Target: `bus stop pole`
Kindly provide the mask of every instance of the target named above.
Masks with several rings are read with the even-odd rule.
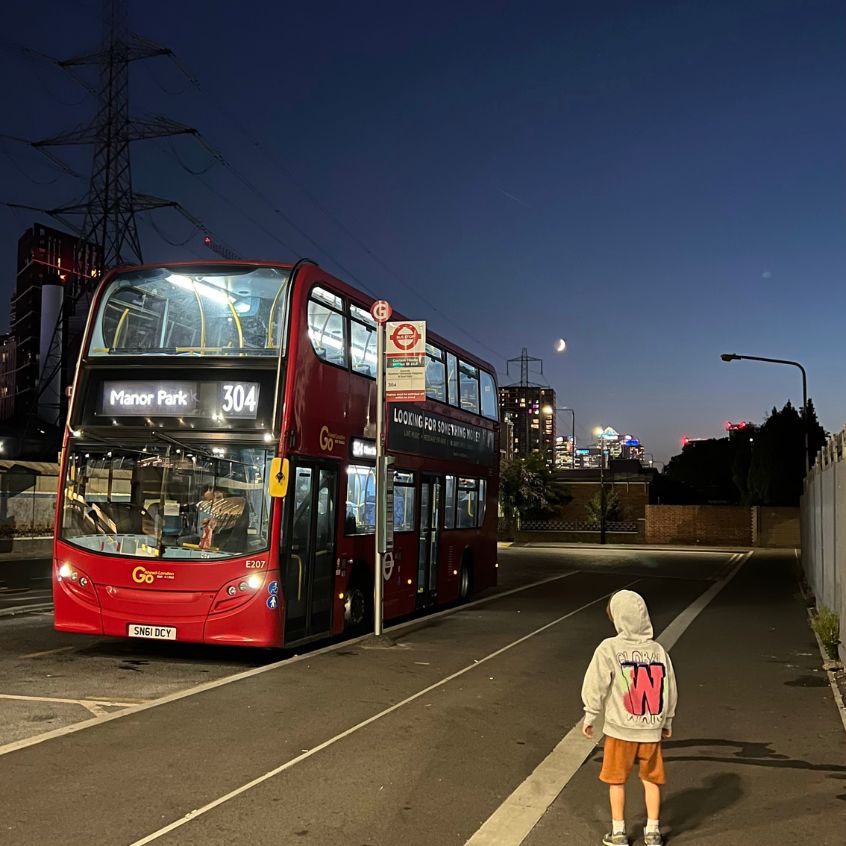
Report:
[[[381,321],[377,326],[376,432],[376,511],[374,593],[374,636],[381,637],[383,633],[383,557],[385,552],[386,482],[384,454],[385,368],[385,324]]]

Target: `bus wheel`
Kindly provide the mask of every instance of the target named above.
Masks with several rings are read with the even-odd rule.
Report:
[[[363,628],[369,619],[371,612],[372,598],[369,591],[359,582],[349,586],[344,607],[345,628],[350,631],[355,631]]]
[[[459,600],[463,602],[467,600],[471,594],[472,586],[471,569],[467,560],[463,560],[461,565],[459,577]]]

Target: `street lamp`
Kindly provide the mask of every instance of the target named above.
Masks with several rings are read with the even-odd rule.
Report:
[[[802,364],[796,361],[756,356],[732,354],[723,353],[720,357],[725,362],[729,362],[737,360],[752,360],[793,366],[800,369],[802,376],[804,435],[805,474],[807,475],[809,468],[809,427],[808,410],[807,387],[807,376],[806,371]]]
[[[576,445],[575,436],[575,413],[573,409],[569,407],[554,407],[550,405],[546,405],[543,409],[545,414],[550,415],[557,411],[568,411],[572,416],[571,441],[571,469],[575,469],[575,449]]]
[[[606,496],[604,480],[605,448],[605,442],[602,436],[605,430],[603,427],[596,427],[593,432],[598,438],[600,442],[600,544],[606,544]]]

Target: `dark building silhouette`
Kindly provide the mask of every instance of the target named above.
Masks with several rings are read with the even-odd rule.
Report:
[[[41,408],[45,395],[49,394],[54,404],[56,396],[63,392],[72,379],[84,321],[76,320],[67,330],[66,348],[69,354],[49,386],[41,385],[43,367],[56,331],[63,328],[61,319],[66,287],[75,283],[79,277],[93,278],[99,274],[99,248],[66,233],[41,224],[34,224],[19,238],[16,285],[11,299],[9,345],[7,352],[13,364],[11,369],[0,368],[4,380],[0,388],[0,415],[9,410],[9,417],[37,408],[41,417],[46,420],[56,416],[56,409]],[[14,398],[8,407],[1,403],[9,394]],[[5,386],[8,395],[1,394]]]

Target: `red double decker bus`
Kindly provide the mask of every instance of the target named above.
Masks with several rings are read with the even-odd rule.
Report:
[[[306,260],[295,265],[217,261],[133,267],[113,272],[103,280],[94,299],[79,360],[63,448],[54,550],[55,627],[61,631],[224,644],[280,646],[366,628],[373,615],[375,513],[376,325],[368,310],[374,301]],[[499,443],[495,375],[490,365],[431,334],[427,344],[426,402],[387,406],[387,451],[393,458],[394,566],[383,575],[385,619],[460,599],[496,583],[496,535]],[[278,484],[280,466],[286,468],[286,489]]]

